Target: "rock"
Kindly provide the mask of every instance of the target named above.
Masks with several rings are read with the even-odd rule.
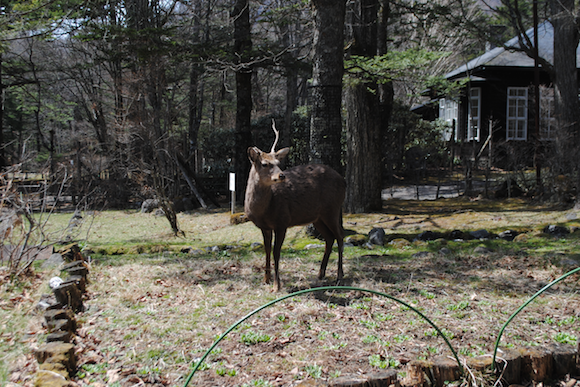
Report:
[[[380,245],[380,246],[384,245],[385,236],[385,232],[383,228],[373,228],[369,233],[369,243],[370,243],[374,245]]]
[[[548,225],[550,226],[546,226],[543,230],[544,233],[549,234],[555,236],[563,236],[569,234],[570,232],[568,228],[564,226],[552,225]]]
[[[325,245],[319,244],[307,244],[304,248],[308,250],[308,249],[323,248],[325,247]]]
[[[484,246],[478,246],[474,249],[474,253],[477,254],[488,254],[493,252],[493,250],[488,248]]]
[[[398,248],[400,249],[411,245],[411,243],[407,240],[403,238],[396,238],[389,242],[388,244],[396,248]]]
[[[323,236],[320,233],[314,226],[313,224],[310,224],[305,227],[305,232],[307,236],[321,240],[324,240]]]
[[[441,238],[441,234],[433,231],[424,231],[417,236],[418,239],[422,241],[432,241]]]
[[[414,254],[412,254],[413,259],[414,258],[425,258],[429,256],[430,254],[430,252],[426,251],[420,251],[422,252],[418,252]]]
[[[571,270],[580,266],[580,264],[576,260],[569,258],[565,258],[560,260],[560,266],[567,268]]]
[[[360,246],[364,245],[367,241],[367,237],[364,235],[360,234],[357,234],[349,236],[345,239],[345,243],[349,243],[355,246]]]
[[[529,240],[529,236],[527,233],[523,233],[516,236],[513,240],[513,242],[519,242],[524,243],[528,241]]]
[[[200,249],[195,249],[192,247],[185,247],[180,250],[181,253],[193,255],[200,255],[204,253],[204,251]]]
[[[449,255],[453,252],[449,249],[450,248],[444,247],[439,250],[439,254],[445,256]]]
[[[63,264],[65,261],[61,254],[57,253],[52,253],[49,258],[45,260],[42,264],[42,268],[50,268],[57,267]]]
[[[513,241],[514,239],[518,234],[518,232],[513,230],[507,230],[499,233],[498,236],[501,239],[508,241]]]
[[[486,239],[490,238],[490,234],[488,231],[484,229],[479,229],[481,230],[478,230],[470,232],[470,234],[473,238],[478,239]]]
[[[63,279],[57,276],[53,277],[49,280],[49,287],[52,289],[56,288],[62,284],[64,282]]]
[[[155,199],[147,199],[142,203],[141,208],[141,213],[149,213],[158,208],[159,208],[160,204],[159,200]]]
[[[465,240],[466,238],[466,236],[464,232],[460,230],[454,230],[449,233],[449,238],[447,239],[454,240]]]

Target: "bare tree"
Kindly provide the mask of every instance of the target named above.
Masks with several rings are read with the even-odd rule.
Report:
[[[236,184],[239,188],[237,191],[239,199],[243,198],[243,187],[245,187],[250,164],[247,155],[247,150],[252,144],[250,125],[252,106],[252,67],[249,65],[252,46],[249,4],[249,0],[236,0],[231,15],[234,20],[234,45],[233,50],[236,61],[236,116],[235,133],[236,137],[235,160]]]
[[[341,115],[343,66],[344,60],[344,36],[343,29],[345,17],[346,0],[313,0],[315,27],[313,42],[313,69],[311,89],[312,111],[310,137],[310,155],[312,162],[326,164],[342,173],[341,148],[342,119]]]

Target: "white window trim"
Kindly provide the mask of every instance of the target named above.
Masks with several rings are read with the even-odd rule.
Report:
[[[474,87],[470,89],[469,93],[468,106],[468,117],[467,140],[470,141],[480,141],[481,117],[481,91],[482,93],[481,87]],[[474,102],[475,101],[477,105],[477,117],[472,117],[471,113]],[[478,94],[475,98],[472,94],[473,89],[478,91]],[[475,130],[473,130],[472,126],[472,122],[475,122]]]
[[[540,86],[540,141],[551,141],[555,140],[555,134],[556,126],[555,117],[553,116],[554,100],[553,88],[546,87],[544,86]]]
[[[458,121],[458,103],[456,100],[452,99],[441,98],[439,101],[439,119],[445,122],[449,125],[449,131],[446,133],[444,133],[444,139],[449,142],[451,135],[451,131],[455,128],[454,132],[454,137],[455,141],[458,141],[458,131],[457,127]]]
[[[522,141],[526,141],[528,133],[528,87],[508,87],[507,91],[506,110],[506,140]],[[515,117],[510,117],[509,112],[509,104],[510,100],[523,101],[524,105],[525,113],[523,118]],[[521,137],[516,137],[517,132],[510,136],[509,125],[510,121],[518,122],[523,121],[524,125],[523,136]],[[510,90],[525,90],[525,96],[510,96]],[[516,104],[516,114],[517,112],[518,104]]]

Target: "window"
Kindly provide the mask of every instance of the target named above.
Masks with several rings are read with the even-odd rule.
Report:
[[[442,120],[448,124],[449,128],[443,135],[445,141],[449,141],[451,138],[454,127],[455,129],[455,140],[459,139],[458,138],[457,133],[458,111],[458,104],[455,100],[443,98],[439,100],[439,119]]]
[[[540,86],[540,140],[551,140],[555,139],[555,132],[556,124],[554,116],[554,90],[555,89],[543,86]]]
[[[469,140],[480,141],[481,107],[481,88],[477,87],[475,88],[470,88],[469,108],[468,127],[467,139]]]
[[[525,140],[527,139],[528,95],[528,89],[520,87],[508,87],[507,104],[507,140]]]

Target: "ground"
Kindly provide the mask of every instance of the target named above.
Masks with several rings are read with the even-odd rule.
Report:
[[[77,341],[79,371],[74,380],[79,386],[183,386],[195,363],[220,335],[240,319],[266,303],[296,291],[336,283],[336,254],[332,255],[324,282],[316,279],[323,248],[304,249],[304,231],[293,228],[284,246],[281,267],[283,291],[273,294],[271,285],[262,284],[263,251],[251,248],[250,243],[259,241],[259,232],[250,224],[229,226],[227,213],[191,215],[199,240],[231,240],[229,248],[199,255],[166,253],[115,256],[92,254],[85,311],[77,315],[79,327]],[[578,251],[577,233],[560,238],[541,235],[542,224],[569,218],[571,209],[548,210],[539,207],[511,208],[508,202],[498,205],[490,202],[486,211],[468,209],[470,202],[449,202],[435,210],[435,203],[392,202],[386,213],[345,217],[345,228],[360,232],[376,226],[384,227],[388,234],[416,234],[427,229],[436,230],[461,228],[477,229],[483,226],[514,227],[530,236],[524,243],[498,240],[416,242],[401,246],[349,247],[345,249],[345,285],[382,292],[415,308],[441,329],[462,361],[472,357],[492,354],[499,330],[513,312],[542,287],[575,267]],[[327,380],[349,374],[364,374],[388,367],[398,370],[403,379],[408,361],[453,355],[435,329],[413,310],[395,300],[365,292],[347,290],[293,296],[253,315],[222,340],[191,380],[189,386],[292,386],[309,379]],[[571,276],[540,296],[510,323],[502,336],[501,347],[541,346],[556,342],[576,344],[580,325],[580,305],[577,276]],[[32,387],[35,364],[31,351],[41,344],[46,333],[41,314],[33,309],[53,272],[38,273],[18,294],[2,299],[2,310],[23,311],[26,316],[24,333],[9,335],[11,321],[4,322],[2,339],[13,338],[30,349],[11,361],[10,381]],[[491,386],[495,381],[492,375],[474,374],[475,381],[467,377],[457,382]]]

